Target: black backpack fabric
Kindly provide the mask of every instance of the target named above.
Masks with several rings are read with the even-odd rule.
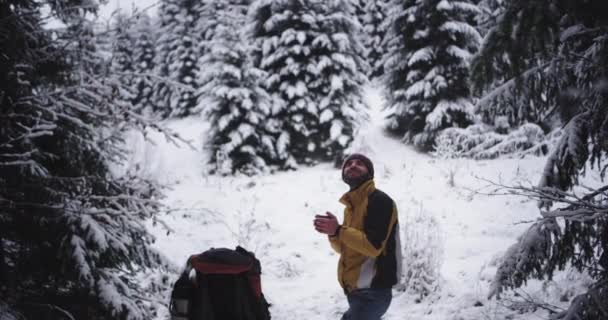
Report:
[[[270,320],[269,306],[261,290],[261,268],[259,260],[250,252],[239,246],[235,250],[224,248],[213,248],[200,254],[191,256],[188,260],[187,266],[174,285],[171,296],[170,311],[172,320]]]

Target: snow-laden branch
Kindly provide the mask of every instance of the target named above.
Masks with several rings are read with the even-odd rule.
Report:
[[[112,73],[117,75],[137,77],[147,78],[154,79],[159,83],[164,83],[174,87],[179,90],[182,90],[188,92],[194,91],[194,88],[185,84],[172,80],[168,78],[159,76],[155,74],[150,73],[134,72],[125,72],[113,71]]]
[[[517,81],[522,79],[526,79],[531,76],[538,72],[540,72],[547,67],[555,62],[557,60],[551,60],[539,66],[530,68],[519,75],[515,77],[510,79],[499,86],[493,89],[481,98],[477,103],[477,107],[486,105],[509,90],[511,90],[517,85]]]

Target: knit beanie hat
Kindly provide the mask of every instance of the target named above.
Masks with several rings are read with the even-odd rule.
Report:
[[[350,185],[351,189],[355,188],[365,181],[373,179],[374,175],[374,169],[373,164],[370,159],[362,154],[357,153],[353,153],[346,157],[342,165],[342,177],[343,181]],[[345,177],[344,173],[344,169],[347,162],[356,159],[357,159],[363,162],[366,167],[369,173],[356,181],[350,181]]]

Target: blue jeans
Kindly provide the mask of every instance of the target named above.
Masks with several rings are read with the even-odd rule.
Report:
[[[343,315],[341,319],[344,320],[380,320],[382,316],[388,309],[392,299],[392,289],[357,289],[347,294],[347,297],[349,308]]]

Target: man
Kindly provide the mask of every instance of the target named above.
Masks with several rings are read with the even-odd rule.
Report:
[[[379,320],[387,310],[392,299],[391,287],[399,281],[401,269],[401,258],[396,205],[392,199],[383,192],[375,188],[373,163],[363,154],[352,154],[345,159],[342,168],[342,180],[350,186],[350,191],[344,194],[339,201],[346,206],[344,211],[343,224],[339,224],[336,217],[330,212],[315,217],[314,226],[318,232],[328,235],[331,246],[340,256],[338,268],[338,279],[347,297],[349,308],[343,316],[342,320]]]

